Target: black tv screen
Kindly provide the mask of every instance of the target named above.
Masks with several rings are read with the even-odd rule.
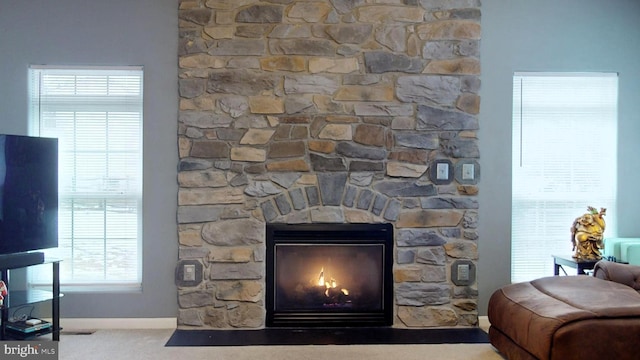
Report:
[[[56,247],[58,246],[58,139],[13,135],[0,135],[0,254],[11,254]]]

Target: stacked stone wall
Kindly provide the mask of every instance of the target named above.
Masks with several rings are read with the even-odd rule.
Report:
[[[477,137],[480,100],[480,0],[183,0],[179,2],[179,90],[178,143],[180,158],[178,169],[178,220],[180,253],[176,271],[180,328],[259,328],[264,326],[265,223],[332,223],[393,222],[396,242],[394,252],[395,327],[477,326],[477,288],[475,279],[462,283],[451,281],[452,265],[459,260],[477,263],[479,154]],[[183,265],[195,265],[196,280],[184,281]],[[438,164],[445,166],[443,178]]]

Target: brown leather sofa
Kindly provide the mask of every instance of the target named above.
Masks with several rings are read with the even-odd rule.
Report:
[[[640,359],[640,349],[637,345],[640,335],[640,266],[601,261],[595,265],[593,275],[547,277],[527,282],[507,285],[495,291],[490,298],[488,309],[488,318],[490,323],[489,338],[492,345],[508,360],[531,359],[543,360],[592,359]]]

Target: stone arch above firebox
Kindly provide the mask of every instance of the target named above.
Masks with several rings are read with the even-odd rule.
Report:
[[[271,180],[261,180],[249,185],[245,191],[246,195],[260,198],[260,208],[265,222],[281,222],[288,223],[311,222],[353,222],[344,216],[346,212],[361,220],[394,221],[398,220],[402,204],[401,198],[436,196],[436,187],[432,184],[420,184],[416,181],[375,179],[374,173],[358,173],[336,172],[334,173],[321,173],[310,176],[317,178],[315,182],[298,184],[291,180],[297,176],[289,173],[289,182],[283,181],[283,177],[272,178]]]
[[[384,220],[391,221],[396,221],[402,204],[397,200],[372,189],[355,185],[348,182],[347,173],[318,175],[318,185],[297,186],[287,189],[260,202],[260,206],[265,222],[297,223],[302,222],[360,222],[357,220],[379,222]]]

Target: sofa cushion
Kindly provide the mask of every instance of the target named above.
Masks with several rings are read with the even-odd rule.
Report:
[[[488,315],[491,326],[496,328],[514,342],[537,358],[542,359],[550,358],[556,334],[561,333],[563,328],[573,328],[577,322],[592,319],[619,319],[640,317],[640,294],[629,287],[618,283],[587,276],[574,276],[560,277],[556,276],[538,279],[533,281],[508,285],[494,292],[489,303]],[[590,329],[585,329],[586,335]]]

